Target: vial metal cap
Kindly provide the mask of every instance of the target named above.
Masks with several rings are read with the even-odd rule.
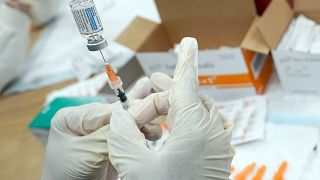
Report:
[[[107,47],[108,45],[107,41],[103,38],[100,38],[102,39],[92,41],[88,41],[87,43],[87,47],[89,51],[99,51]]]

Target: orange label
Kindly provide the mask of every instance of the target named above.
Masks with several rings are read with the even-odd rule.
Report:
[[[227,75],[209,76],[200,76],[199,79],[200,86],[221,86],[238,85],[251,84],[251,80],[249,74],[237,74],[235,75]]]

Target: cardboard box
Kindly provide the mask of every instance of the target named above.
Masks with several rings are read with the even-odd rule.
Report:
[[[254,0],[176,0],[155,0],[157,7],[162,20],[161,24],[139,17],[134,20],[117,39],[118,42],[138,52],[137,57],[145,73],[149,75],[154,72],[162,72],[172,75],[177,61],[177,55],[169,50],[173,48],[175,44],[179,43],[183,37],[189,36],[197,38],[199,45],[199,78],[202,91],[219,101],[254,95],[263,93],[268,82],[272,69],[272,58],[268,55],[269,47],[258,31],[257,26],[260,20],[256,13]],[[224,47],[234,47],[232,48],[222,48]]]
[[[272,0],[255,0],[256,4],[257,11],[259,15],[262,15],[265,10],[268,6],[271,1]]]
[[[262,15],[266,8],[267,8],[269,4],[272,0],[255,0],[256,4],[257,11],[259,15]],[[291,7],[293,7],[293,1],[295,0],[287,0]]]
[[[285,0],[273,0],[260,20],[258,27],[269,46],[272,50],[272,54],[281,83],[284,89],[289,92],[307,93],[320,94],[320,85],[319,81],[320,73],[320,54],[314,54],[299,52],[279,50],[275,50],[283,36],[286,32],[292,20],[299,15],[303,15],[313,20],[319,24],[320,22],[320,0],[294,0],[294,7],[293,11]]]

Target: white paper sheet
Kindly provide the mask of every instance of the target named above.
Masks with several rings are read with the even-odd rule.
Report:
[[[320,110],[319,112],[320,105],[320,96],[316,95],[304,94],[300,94],[284,92],[279,81],[278,74],[274,73],[271,78],[269,85],[266,91],[266,95],[268,100],[268,113],[267,120],[271,122],[283,124],[296,124],[305,125],[320,126]]]
[[[222,115],[223,115],[232,122],[234,126],[231,143],[233,145],[237,145],[263,139],[264,135],[264,130],[267,112],[267,102],[265,97],[261,96],[256,96],[248,98],[233,101],[221,103],[217,104],[217,107]]]
[[[277,170],[282,161],[288,161],[288,167],[285,173],[285,179],[292,180],[313,180],[320,177],[320,154],[318,153],[312,154],[312,150],[316,143],[318,142],[319,132],[318,128],[314,127],[308,127],[289,125],[283,125],[267,123],[266,134],[266,140],[235,147],[236,153],[232,164],[235,168],[235,175],[251,163],[255,162],[257,165],[254,171],[256,171],[259,166],[266,165],[267,169],[263,179],[268,180],[272,179],[273,175]],[[310,159],[310,155],[312,155],[313,161],[307,161]],[[253,172],[251,176],[246,179],[249,179],[256,172]],[[310,169],[304,169],[309,165]]]
[[[308,53],[309,52],[313,53],[317,53],[320,52],[319,48],[319,40],[318,36],[319,32],[316,23],[312,20],[302,15],[301,15],[291,22],[287,31],[282,38],[277,48],[277,50],[282,51],[289,51],[289,50]]]

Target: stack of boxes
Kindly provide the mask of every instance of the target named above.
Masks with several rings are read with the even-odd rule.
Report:
[[[246,96],[250,96],[263,93],[268,82],[272,69],[272,60],[269,54],[269,49],[268,45],[259,32],[257,26],[260,22],[260,18],[256,12],[254,0],[226,0],[222,1],[214,0],[156,0],[156,4],[162,21],[161,25],[140,17],[136,18],[117,39],[118,42],[136,51],[137,51],[137,58],[140,63],[145,74],[149,75],[154,72],[162,72],[172,75],[177,61],[177,55],[170,50],[186,36],[191,36],[197,38],[199,45],[199,76],[201,91],[208,94],[218,101],[227,100]]]
[[[276,67],[277,72],[283,88],[288,92],[314,94],[320,94],[320,85],[319,81],[320,73],[320,54],[313,54],[309,52],[296,51],[292,50],[285,50],[277,49],[281,40],[287,31],[293,19],[299,15],[303,15],[319,24],[320,22],[320,0],[295,0],[294,9],[292,10],[288,3],[284,0],[273,0],[264,14],[261,19],[261,23],[258,27],[267,43],[269,48],[272,49],[272,53]]]

